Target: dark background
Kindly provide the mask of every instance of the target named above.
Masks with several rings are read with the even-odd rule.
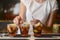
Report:
[[[8,10],[11,8],[15,6],[15,4],[19,3],[21,1],[19,0],[0,0],[0,20],[11,20],[16,16],[12,14],[12,11]],[[3,12],[6,10],[7,10],[7,12]]]
[[[59,9],[57,14],[60,15],[60,0],[57,0],[58,5]]]
[[[19,3],[21,1],[19,0],[0,0],[0,33],[6,33],[7,31],[6,27],[7,29],[7,24],[13,23],[12,22],[8,20],[13,20],[13,18],[17,15],[13,15],[12,11],[13,13],[13,11],[8,10],[16,5],[15,4]],[[6,10],[8,12],[3,12]]]

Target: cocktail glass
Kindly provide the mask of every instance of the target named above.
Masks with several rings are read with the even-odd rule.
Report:
[[[15,24],[8,24],[7,26],[7,30],[9,34],[9,36],[16,36],[17,29],[17,25]]]

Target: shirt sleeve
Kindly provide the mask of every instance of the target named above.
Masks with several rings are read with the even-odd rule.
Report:
[[[52,0],[52,4],[51,2],[52,7],[52,11],[54,11],[58,9],[58,5],[56,0]]]
[[[26,7],[29,6],[31,0],[21,0],[21,1]]]

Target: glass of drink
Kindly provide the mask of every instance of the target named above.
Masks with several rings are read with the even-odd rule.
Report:
[[[21,36],[25,36],[23,37],[28,36],[29,26],[30,25],[26,22],[22,23],[24,24],[21,24],[20,28],[21,34]]]
[[[7,26],[7,30],[9,34],[9,36],[16,36],[17,29],[17,25],[15,24],[8,24]]]
[[[34,37],[35,36],[41,36],[42,28],[40,22],[39,22],[37,23],[33,26]]]

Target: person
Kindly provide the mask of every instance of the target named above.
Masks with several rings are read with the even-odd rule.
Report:
[[[29,22],[30,24],[32,20],[33,21],[36,22],[38,19],[43,26],[44,24],[43,30],[45,26],[46,27],[51,28],[53,25],[53,21],[55,17],[56,11],[58,10],[57,1],[55,0],[21,0],[20,7],[20,12],[19,16],[16,16],[13,21],[14,23],[18,25],[24,22],[25,21]],[[32,28],[33,27],[29,28],[32,29]]]

